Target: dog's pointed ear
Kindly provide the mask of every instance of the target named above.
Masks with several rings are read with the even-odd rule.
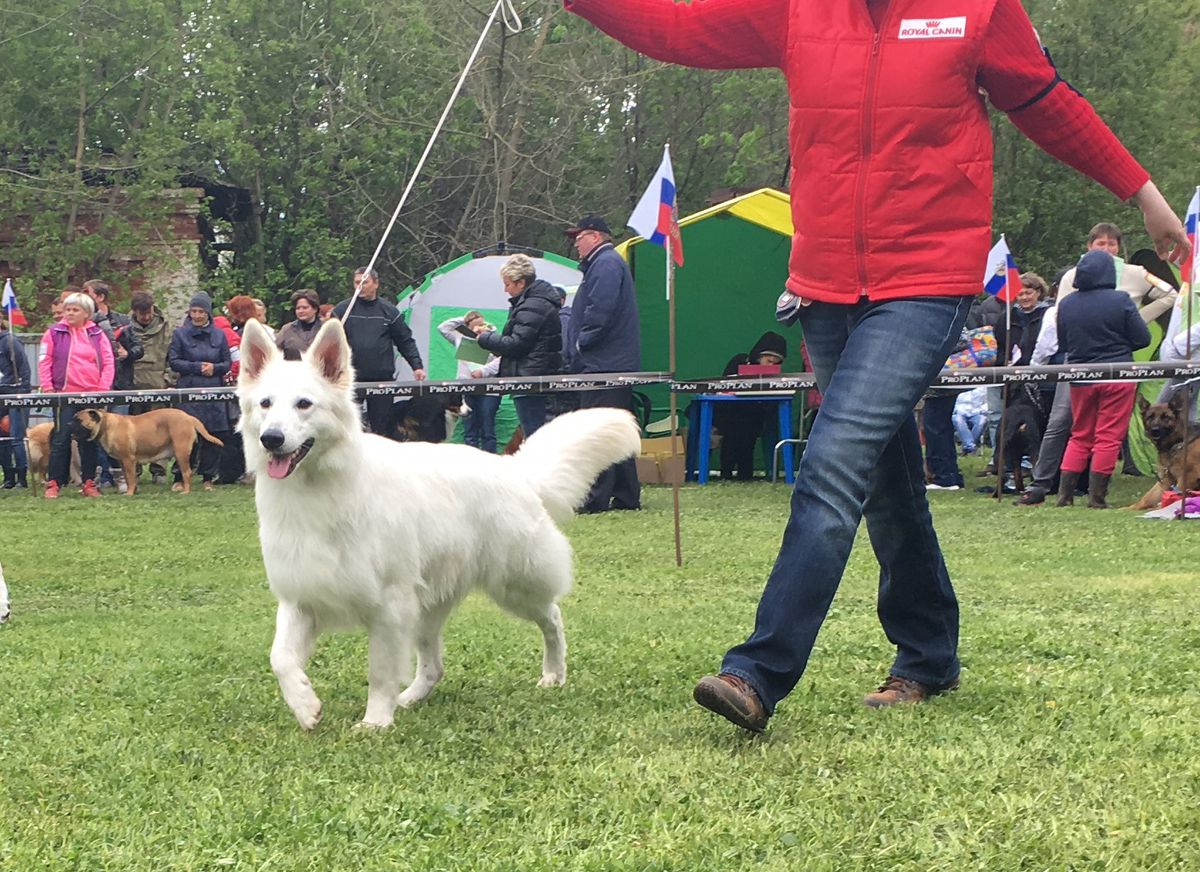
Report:
[[[1181,416],[1184,411],[1187,398],[1189,392],[1186,388],[1180,387],[1173,391],[1168,400],[1168,405],[1176,414]]]
[[[258,379],[267,365],[279,357],[279,352],[265,329],[256,320],[252,319],[245,324],[240,347],[240,356],[239,385],[250,384]]]
[[[1144,416],[1146,411],[1151,404],[1144,396],[1139,393],[1136,398],[1137,407],[1139,414]]]
[[[353,385],[354,373],[351,364],[351,352],[341,321],[336,318],[331,318],[323,324],[309,349],[304,354],[304,359],[313,366],[320,376],[334,385],[348,389]]]

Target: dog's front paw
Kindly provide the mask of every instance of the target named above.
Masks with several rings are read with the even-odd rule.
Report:
[[[540,688],[545,688],[560,687],[565,685],[566,679],[565,673],[549,672],[545,672],[537,685]]]
[[[301,728],[307,731],[312,731],[320,721],[322,714],[322,704],[316,696],[312,695],[310,700],[306,700],[292,706],[293,712]]]

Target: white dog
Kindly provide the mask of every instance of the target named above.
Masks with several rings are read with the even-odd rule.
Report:
[[[312,729],[320,719],[321,704],[305,671],[319,632],[329,628],[365,626],[369,636],[369,689],[363,727],[390,726],[396,706],[409,707],[426,697],[443,675],[441,631],[449,612],[471,589],[480,588],[507,611],[538,624],[545,640],[540,687],[562,686],[566,679],[565,639],[557,600],[571,588],[572,564],[570,544],[555,524],[571,516],[602,469],[639,451],[639,432],[631,415],[614,409],[585,410],[558,418],[539,430],[514,457],[497,457],[466,446],[395,442],[361,431],[348,346],[339,320],[325,323],[301,361],[285,362],[261,326],[250,320],[244,331],[238,389],[247,465],[255,474],[261,545],[270,586],[279,602],[271,662],[284,698],[303,728]],[[417,660],[415,679],[411,667],[414,646]]]
[[[5,582],[2,565],[0,567],[0,624],[6,622],[10,615],[10,610],[8,592]]]

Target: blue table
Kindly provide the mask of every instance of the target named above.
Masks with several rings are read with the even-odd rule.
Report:
[[[697,482],[704,485],[708,481],[710,462],[713,407],[716,402],[741,402],[776,403],[778,413],[779,440],[792,440],[792,416],[794,393],[758,392],[721,394],[699,394],[694,399],[699,405],[699,417],[697,455]],[[788,484],[794,484],[794,469],[793,444],[787,441],[782,448],[783,452],[785,479]]]

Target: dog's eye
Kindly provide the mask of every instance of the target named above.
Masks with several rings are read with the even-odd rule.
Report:
[[[260,401],[260,407],[264,409],[268,409],[272,406],[272,402],[270,398],[265,398]]]
[[[309,409],[313,406],[313,402],[306,398],[302,398],[296,402],[296,408],[303,410]]]

